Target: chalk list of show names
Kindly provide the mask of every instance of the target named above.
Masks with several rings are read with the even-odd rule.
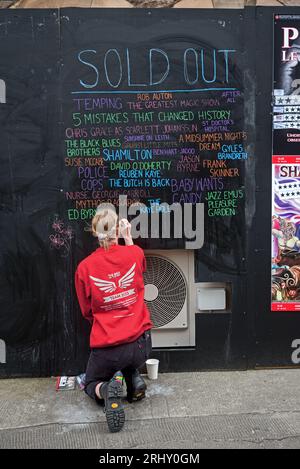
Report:
[[[240,91],[215,91],[212,97],[204,97],[203,93],[188,94],[169,92],[157,92],[134,94],[70,95],[72,101],[65,131],[65,153],[64,158],[66,170],[72,171],[72,181],[76,182],[65,194],[68,205],[67,214],[69,220],[91,220],[99,203],[108,202],[118,206],[120,194],[127,195],[127,205],[142,201],[147,207],[147,211],[159,210],[160,203],[205,203],[206,212],[209,217],[225,217],[234,216],[238,213],[244,193],[241,183],[240,171],[244,162],[248,157],[245,148],[247,136],[241,127],[241,109],[243,105],[243,97]]]

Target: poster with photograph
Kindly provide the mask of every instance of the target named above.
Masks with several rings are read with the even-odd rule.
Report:
[[[272,162],[273,176],[272,201],[272,311],[300,311],[300,15],[276,15],[274,19],[274,81],[273,104],[273,153]]]

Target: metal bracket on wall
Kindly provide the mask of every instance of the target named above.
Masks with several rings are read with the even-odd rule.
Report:
[[[6,84],[4,80],[0,79],[0,103],[5,104],[6,102]]]

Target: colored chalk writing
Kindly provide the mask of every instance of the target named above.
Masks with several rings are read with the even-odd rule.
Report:
[[[65,193],[67,219],[72,223],[82,221],[84,227],[91,220],[99,203],[108,202],[118,205],[118,195],[127,195],[129,204],[142,202],[144,212],[153,213],[161,203],[197,204],[204,203],[207,219],[232,218],[243,212],[244,195],[243,182],[243,163],[249,157],[246,149],[247,135],[243,128],[243,89],[237,89],[234,75],[237,51],[233,49],[207,49],[191,47],[174,52],[165,47],[142,49],[138,52],[127,47],[121,49],[112,45],[111,48],[92,48],[78,51],[73,54],[72,63],[75,72],[64,103],[64,164],[71,182]],[[141,60],[142,66],[138,66],[137,60]]]

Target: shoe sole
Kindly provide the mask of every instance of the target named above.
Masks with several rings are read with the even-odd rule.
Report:
[[[111,433],[119,432],[123,428],[125,421],[125,414],[124,409],[122,403],[122,396],[123,394],[122,385],[116,381],[112,381],[108,383],[107,393],[106,408],[105,410],[107,423]]]

